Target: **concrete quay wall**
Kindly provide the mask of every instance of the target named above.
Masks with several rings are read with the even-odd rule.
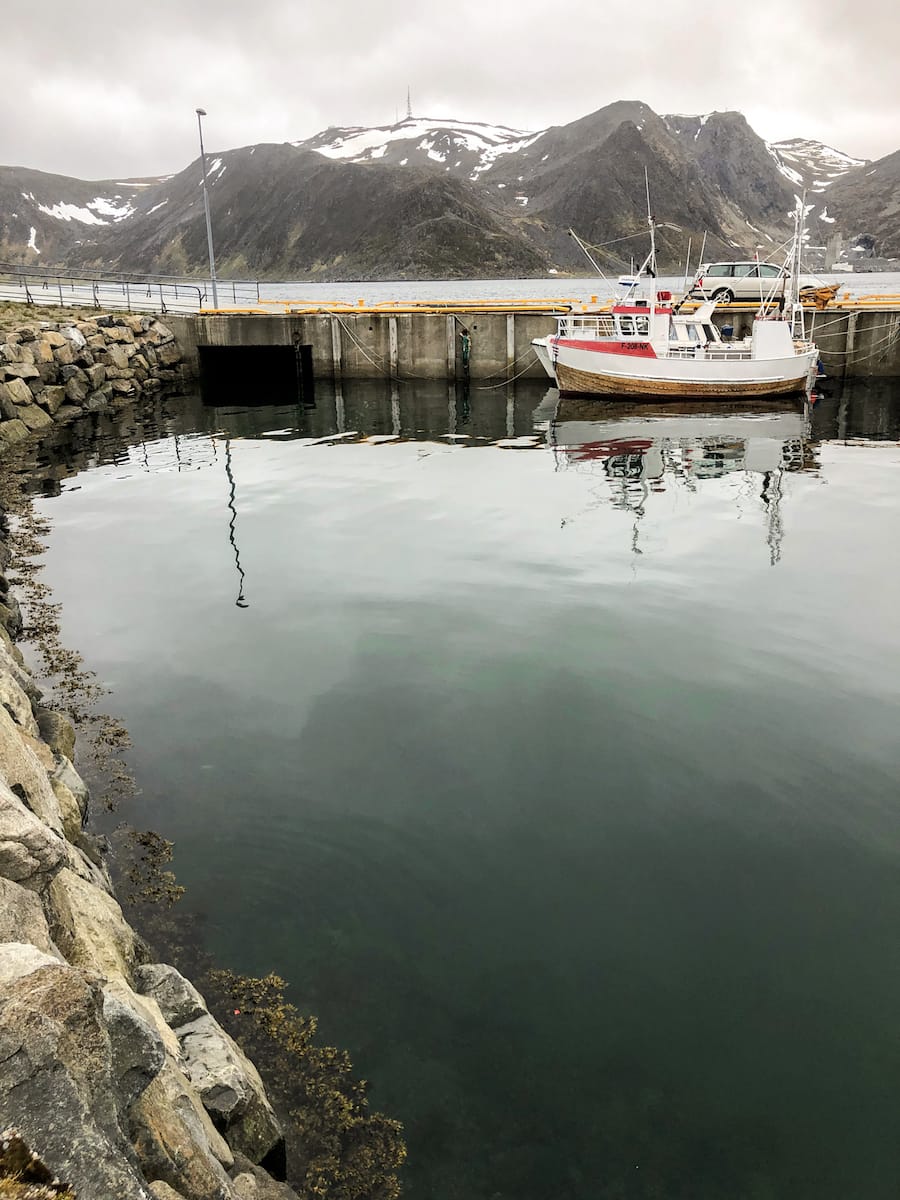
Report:
[[[496,311],[484,312],[354,312],[298,314],[231,314],[168,316],[189,368],[200,372],[205,349],[293,347],[302,352],[314,377],[336,379],[462,379],[465,375],[462,332],[467,330],[470,341],[468,377],[477,381],[544,377],[544,373],[531,348],[531,340],[556,331],[556,316],[547,312]],[[900,308],[869,308],[808,310],[807,331],[818,344],[827,371],[835,377],[900,377]],[[716,314],[716,323],[732,325],[738,338],[750,330],[753,311],[723,309]]]

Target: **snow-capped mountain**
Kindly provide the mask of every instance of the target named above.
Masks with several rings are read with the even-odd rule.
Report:
[[[398,166],[442,166],[446,171],[462,174],[474,181],[503,155],[514,154],[532,143],[540,134],[485,123],[423,118],[408,118],[389,126],[331,128],[309,139],[292,143],[296,147],[313,150],[330,159],[361,163],[378,161]]]
[[[796,138],[765,144],[779,171],[794,187],[798,196],[806,188],[807,222],[821,222],[819,237],[830,236],[825,227],[834,225],[836,218],[829,213],[828,196],[830,187],[850,172],[867,164],[867,160],[856,159],[832,147],[811,139]]]
[[[797,187],[806,187],[811,193],[822,194],[837,180],[841,178],[854,168],[866,165],[867,160],[857,159],[822,143],[810,139],[796,138],[767,144],[767,149],[772,156],[781,174]]]
[[[0,242],[8,246],[23,242],[37,262],[53,262],[69,245],[99,228],[114,226],[129,219],[142,209],[142,198],[159,183],[159,179],[87,181],[18,168],[0,167]]]
[[[303,141],[247,146],[207,155],[210,204],[220,273],[234,277],[342,279],[540,275],[551,269],[577,272],[585,268],[568,230],[573,228],[595,245],[605,244],[604,265],[614,271],[627,268],[634,238],[644,238],[644,171],[648,171],[655,212],[663,219],[658,239],[664,267],[681,266],[689,240],[705,243],[708,257],[729,258],[777,245],[789,234],[796,195],[806,185],[823,242],[834,230],[848,237],[874,230],[881,254],[896,253],[888,190],[874,167],[819,143],[801,138],[767,145],[737,112],[660,116],[641,101],[617,101],[575,121],[534,132],[481,122],[413,117],[385,126],[331,128]],[[14,167],[0,167],[0,259],[33,267],[51,266],[189,274],[208,269],[199,160],[171,178],[90,182]],[[897,174],[884,167],[887,184]]]

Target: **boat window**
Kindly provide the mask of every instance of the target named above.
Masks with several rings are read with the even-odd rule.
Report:
[[[647,316],[640,315],[636,317],[635,322],[637,334],[645,337],[649,335],[649,317]]]
[[[633,317],[629,316],[621,316],[618,318],[620,334],[627,337],[634,336],[635,330]]]
[[[700,342],[700,336],[696,325],[691,324],[686,327],[688,335],[690,341],[695,342]]]
[[[704,324],[703,329],[704,337],[707,342],[713,342],[717,340],[715,331],[711,325]]]

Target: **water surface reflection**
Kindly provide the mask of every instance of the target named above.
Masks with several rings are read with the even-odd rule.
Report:
[[[612,1200],[616,1198],[894,1200],[900,1173],[896,1012],[900,1010],[900,826],[896,782],[900,668],[898,524],[900,408],[892,385],[853,385],[804,408],[692,411],[561,404],[543,389],[318,389],[316,408],[205,408],[195,399],[66,428],[30,471],[52,528],[45,575],[63,605],[63,633],[110,685],[135,741],[133,763],[143,791],[128,818],[176,840],[178,873],[219,957],[239,969],[287,975],[298,1003],[321,1013],[324,1036],[349,1048],[380,1106],[406,1121],[411,1152],[406,1194],[437,1200]]]

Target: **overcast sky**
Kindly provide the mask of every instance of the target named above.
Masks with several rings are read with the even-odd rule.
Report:
[[[574,4],[516,0],[252,0],[156,0],[126,4],[97,0],[81,6],[67,0],[44,0],[7,10],[3,24],[3,115],[0,124],[0,162],[92,179],[175,173],[198,156],[195,107],[206,108],[205,139],[208,150],[305,138],[331,125],[389,124],[405,112],[408,84],[415,115],[479,120],[533,130],[579,118],[617,99],[643,100],[659,113],[739,109],[758,133],[770,141],[799,135],[818,139],[858,157],[876,158],[900,149],[900,78],[895,0],[761,0],[693,5],[675,0],[595,0]]]

